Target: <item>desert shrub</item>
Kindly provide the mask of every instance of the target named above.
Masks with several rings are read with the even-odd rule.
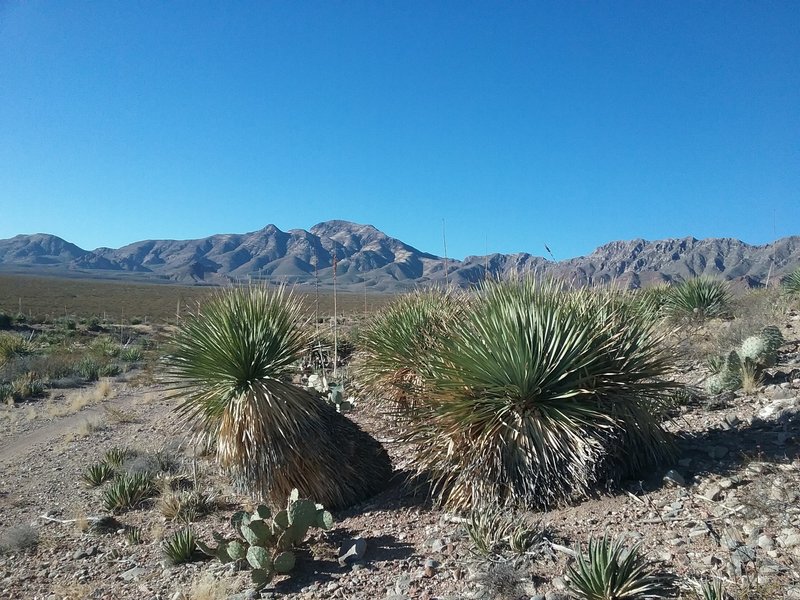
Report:
[[[119,355],[120,360],[131,363],[135,362],[139,362],[143,360],[144,355],[141,348],[137,346],[130,346],[122,350]]]
[[[782,288],[789,293],[800,293],[800,267],[791,273],[785,276],[781,281]]]
[[[9,362],[14,358],[28,355],[33,352],[33,347],[30,342],[17,335],[9,334],[0,334],[0,366]]]
[[[483,586],[488,593],[490,598],[500,600],[517,600],[522,597],[525,597],[523,583],[525,579],[522,573],[511,561],[495,561],[488,562],[485,570],[477,575],[477,582]]]
[[[220,464],[230,470],[237,483],[262,497],[283,500],[294,487],[332,507],[343,507],[365,498],[382,487],[392,471],[386,451],[356,425],[320,399],[290,383],[294,365],[302,356],[310,340],[301,325],[305,318],[303,304],[282,288],[250,287],[230,289],[216,295],[202,309],[182,319],[172,341],[172,350],[166,359],[175,395],[181,398],[179,411],[199,428],[199,443],[215,443]]]
[[[621,539],[613,541],[606,535],[600,539],[590,538],[586,556],[578,551],[575,564],[569,567],[568,572],[570,588],[577,597],[586,600],[618,600],[644,598],[662,598],[673,597],[674,588],[670,577],[656,574],[653,568],[640,554],[639,543],[627,549]]]
[[[157,508],[165,518],[173,521],[177,520],[189,523],[193,522],[202,516],[212,511],[214,505],[212,497],[204,493],[197,490],[168,490],[162,491],[156,504]]]
[[[684,281],[672,287],[667,295],[664,305],[664,313],[675,321],[686,321],[700,323],[707,319],[726,316],[730,314],[730,306],[732,298],[728,283],[705,276],[699,276]]]
[[[644,317],[617,294],[608,295],[588,290],[564,290],[556,283],[541,283],[528,279],[519,282],[489,283],[461,316],[450,324],[437,351],[429,357],[422,373],[424,398],[401,411],[401,440],[411,446],[418,475],[430,478],[434,497],[449,508],[465,510],[487,503],[515,502],[541,507],[579,497],[600,484],[610,484],[670,455],[672,445],[658,418],[675,384],[666,378],[671,362],[664,352],[652,319]]]
[[[95,355],[99,357],[114,358],[118,357],[122,349],[118,343],[108,336],[101,336],[94,340],[90,347],[90,351]]]
[[[663,314],[670,293],[671,287],[667,284],[662,283],[643,288],[636,291],[633,300],[639,310],[651,315],[656,316]]]
[[[14,401],[13,394],[13,389],[10,383],[0,383],[0,402],[4,402],[9,403]]]
[[[102,330],[101,319],[96,316],[91,316],[86,322],[86,327],[87,331],[92,332],[98,332]]]
[[[0,312],[0,330],[10,329],[12,325],[12,317],[4,312]]]
[[[86,356],[79,361],[75,366],[75,371],[87,381],[96,381],[99,379],[101,366],[96,360],[90,357]]]
[[[23,524],[8,528],[0,534],[0,554],[21,552],[34,547],[38,544],[39,539],[38,530],[28,524]]]
[[[162,551],[167,562],[173,565],[190,562],[195,559],[198,553],[198,549],[195,536],[191,528],[188,527],[175,533],[162,543]]]
[[[123,371],[119,364],[115,363],[108,363],[100,365],[98,372],[99,377],[114,377],[118,375]]]
[[[131,449],[118,447],[113,447],[105,453],[104,462],[113,467],[118,468],[122,466],[124,462],[138,455],[137,451]]]
[[[40,379],[36,373],[30,372],[17,378],[11,382],[11,387],[12,395],[15,401],[21,401],[43,395],[45,391],[45,387],[44,382]]]

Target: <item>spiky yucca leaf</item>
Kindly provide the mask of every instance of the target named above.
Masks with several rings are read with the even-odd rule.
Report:
[[[288,383],[293,363],[301,358],[310,340],[302,325],[307,319],[302,303],[283,288],[248,287],[225,290],[180,323],[167,363],[176,395],[181,398],[179,410],[188,420],[198,425],[202,440],[216,445],[218,462],[230,470],[238,483],[262,497],[281,503],[294,487],[332,507],[347,506],[380,489],[392,471],[388,456],[381,446],[333,408],[313,395]]]
[[[780,281],[784,290],[789,293],[800,293],[800,268],[787,275]]]
[[[543,507],[584,494],[599,483],[613,481],[667,456],[671,450],[669,439],[658,423],[663,401],[675,384],[663,379],[670,362],[663,353],[651,319],[645,318],[617,294],[605,295],[588,290],[565,291],[556,283],[539,284],[530,278],[519,282],[489,284],[463,317],[453,323],[438,355],[430,358],[430,380],[426,381],[426,399],[406,411],[402,439],[414,447],[416,470],[432,479],[434,495],[451,509],[466,510],[487,502],[516,502]]]
[[[424,379],[429,373],[430,361],[441,349],[442,342],[450,326],[460,316],[466,296],[455,291],[434,289],[413,292],[400,297],[373,318],[359,336],[360,351],[356,357],[354,375],[362,394],[378,401],[386,400],[400,408],[413,404],[423,393]]]
[[[724,281],[714,279],[707,276],[699,276],[684,281],[672,287],[667,296],[664,306],[664,310],[669,317],[675,320],[684,320],[696,322],[701,322],[709,318],[723,317],[730,313],[730,306],[732,297],[728,284]]]
[[[627,549],[621,539],[611,541],[607,534],[600,539],[590,538],[587,555],[577,552],[575,564],[570,566],[568,570],[569,583],[572,590],[578,597],[587,600],[615,600],[657,598],[670,597],[673,587],[668,577],[656,575],[650,565],[640,554],[639,543]]]
[[[106,509],[110,511],[115,511],[127,509],[133,509],[146,499],[152,497],[157,491],[155,487],[151,476],[147,474],[120,474],[113,480],[108,488],[104,491],[103,498],[103,504]]]

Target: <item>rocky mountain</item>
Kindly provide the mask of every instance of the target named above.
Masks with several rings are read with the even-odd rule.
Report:
[[[699,240],[691,237],[680,239],[615,241],[600,247],[587,256],[556,262],[525,253],[470,256],[460,261],[425,253],[370,226],[335,220],[317,224],[308,231],[296,229],[285,232],[272,225],[251,233],[221,234],[194,240],[144,240],[117,249],[101,248],[89,251],[49,234],[20,235],[0,241],[0,270],[86,277],[153,279],[189,283],[220,284],[250,278],[312,285],[317,278],[324,287],[332,283],[335,259],[337,282],[344,289],[391,291],[444,282],[461,286],[475,285],[488,277],[501,277],[532,272],[553,274],[586,286],[614,282],[634,288],[656,281],[668,281],[706,274],[757,286],[765,283],[768,277],[778,278],[800,266],[800,236],[787,237],[759,247],[729,238]]]

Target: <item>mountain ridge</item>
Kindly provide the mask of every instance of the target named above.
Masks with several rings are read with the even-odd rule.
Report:
[[[641,238],[612,241],[602,245],[586,256],[554,261],[524,252],[467,256],[463,260],[449,259],[422,251],[371,226],[333,219],[309,228],[284,231],[272,224],[248,233],[215,234],[204,238],[181,240],[140,240],[116,249],[103,247],[87,251],[57,236],[43,233],[22,234],[0,241],[0,270],[93,278],[131,278],[193,284],[221,284],[251,278],[302,284],[332,284],[335,256],[337,285],[345,288],[392,292],[419,286],[448,283],[464,287],[474,285],[490,277],[502,277],[529,272],[545,273],[569,279],[586,286],[614,282],[630,287],[639,287],[653,282],[678,280],[704,274],[757,286],[800,267],[800,236],[785,237],[766,245],[751,245],[733,238],[672,238],[650,241]]]

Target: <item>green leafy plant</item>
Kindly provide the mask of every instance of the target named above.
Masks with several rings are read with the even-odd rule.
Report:
[[[419,475],[431,479],[434,497],[450,509],[469,510],[487,503],[515,503],[543,507],[586,494],[598,484],[610,484],[672,454],[671,437],[661,428],[660,417],[676,384],[669,379],[670,358],[665,354],[653,320],[641,315],[624,296],[586,290],[566,290],[558,282],[541,283],[527,279],[517,282],[489,283],[449,325],[420,373],[422,396],[399,411],[401,438],[414,453],[414,464]]]
[[[237,512],[231,517],[231,525],[237,535],[236,539],[225,539],[219,534],[213,534],[218,545],[214,547],[198,541],[197,545],[203,553],[217,558],[223,563],[236,562],[242,565],[246,562],[252,567],[251,578],[257,589],[264,587],[276,574],[285,574],[292,570],[296,560],[292,549],[303,542],[310,528],[315,527],[328,531],[333,525],[333,516],[320,505],[310,500],[300,498],[298,490],[294,489],[290,494],[286,508],[273,515],[269,507],[260,504],[252,514]]]
[[[657,575],[651,566],[640,554],[639,543],[627,549],[622,540],[611,541],[607,534],[600,539],[590,538],[586,555],[576,551],[576,562],[568,568],[569,585],[573,593],[584,600],[613,600],[659,598],[669,597],[674,590],[671,579],[665,575]]]
[[[85,484],[90,487],[96,487],[113,478],[115,473],[115,470],[113,466],[104,462],[91,465],[85,470],[81,477]]]
[[[788,293],[800,293],[800,267],[791,273],[787,275],[781,280],[781,284],[784,290]]]
[[[729,314],[732,297],[727,283],[723,281],[704,276],[698,276],[684,281],[672,287],[667,295],[664,305],[664,310],[667,315],[674,320],[694,322],[701,322],[707,319],[725,316]]]
[[[0,367],[16,357],[30,355],[34,350],[33,345],[25,339],[17,335],[2,333],[0,336]]]
[[[385,450],[352,422],[316,396],[291,384],[295,364],[303,355],[310,338],[301,325],[306,319],[303,304],[282,288],[248,287],[227,290],[218,294],[200,310],[183,318],[172,341],[172,351],[166,359],[176,396],[181,398],[179,411],[200,430],[200,443],[216,446],[218,462],[232,472],[237,483],[261,497],[280,502],[295,487],[333,507],[343,507],[365,498],[384,486],[391,472],[391,465]]]
[[[162,542],[162,552],[167,561],[172,565],[176,565],[193,561],[195,559],[198,549],[197,541],[192,529],[187,527],[174,533],[174,534]]]
[[[119,474],[104,491],[103,498],[104,509],[111,511],[118,511],[135,508],[144,500],[153,496],[156,491],[151,475],[146,474]]]
[[[119,355],[120,360],[131,363],[140,362],[144,359],[144,354],[140,347],[136,346],[132,346],[122,349]]]

